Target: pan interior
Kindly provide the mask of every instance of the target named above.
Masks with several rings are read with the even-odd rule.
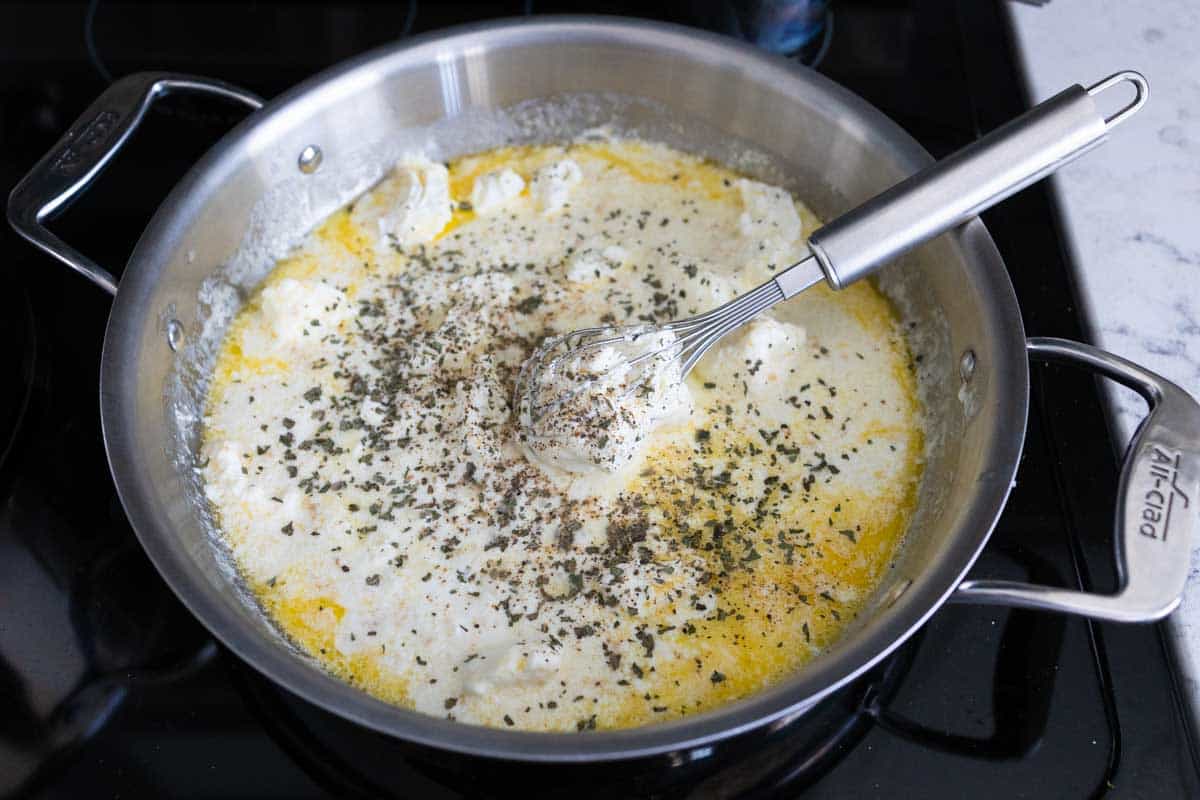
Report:
[[[808,71],[782,64],[734,44],[665,27],[616,23],[549,22],[481,28],[368,56],[290,92],[222,141],[164,203],[131,259],[114,311],[106,345],[103,394],[106,435],[122,498],[150,555],[189,607],[234,650],[296,692],[369,725],[438,746],[530,758],[526,747],[506,749],[497,731],[478,735],[383,704],[330,678],[277,634],[240,582],[216,531],[195,466],[207,380],[224,331],[249,291],[307,231],[376,182],[397,159],[415,152],[440,161],[506,144],[561,143],[598,126],[716,160],[751,177],[786,187],[828,220],[917,169],[926,157],[905,135],[860,101]],[[536,757],[575,759],[672,746],[793,712],[863,668],[907,634],[949,592],[982,546],[1008,487],[1020,447],[1002,422],[1024,419],[1025,372],[1015,300],[994,250],[978,222],[916,250],[878,275],[878,287],[892,300],[908,328],[927,420],[925,477],[906,543],[872,598],[841,640],[794,678],[744,701],[680,722],[588,738],[594,745],[548,743]],[[323,150],[322,166],[311,176],[297,170],[297,155],[310,144]],[[173,319],[185,326],[184,346],[173,353],[164,331]],[[976,366],[969,382],[963,381],[959,360],[970,349]]]

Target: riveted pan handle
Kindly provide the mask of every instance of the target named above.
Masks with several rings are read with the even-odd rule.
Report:
[[[1149,622],[1163,618],[1177,607],[1189,573],[1192,541],[1200,514],[1200,405],[1179,386],[1127,360],[1091,346],[1062,339],[1038,338],[1029,340],[1026,347],[1033,358],[1086,367],[1137,391],[1150,404],[1150,411],[1137,430],[1127,452],[1120,477],[1116,513],[1116,558],[1119,589],[1115,594],[1105,595],[1011,581],[974,580],[961,583],[952,599],[956,601],[1041,609],[1118,622]]]
[[[63,241],[45,227],[44,222],[65,210],[102,172],[139,124],[151,104],[158,98],[175,91],[189,91],[211,94],[238,101],[254,109],[260,108],[264,102],[255,95],[219,80],[169,73],[149,72],[130,75],[115,82],[86,110],[49,152],[33,168],[9,195],[8,220],[19,234],[37,247],[83,275],[111,294],[116,294],[117,282],[113,275]]]

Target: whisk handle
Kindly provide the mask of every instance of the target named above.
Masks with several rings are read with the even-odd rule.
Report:
[[[1141,74],[1129,70],[1111,76],[1090,87],[1072,86],[961,150],[924,169],[814,232],[809,243],[830,284],[839,289],[872,273],[879,266],[915,246],[966,221],[1023,188],[1041,179],[1106,140],[1109,130],[1139,109],[1148,98],[1148,85]],[[1132,84],[1137,94],[1121,111],[1107,117],[1098,109],[1094,96],[1123,81]]]

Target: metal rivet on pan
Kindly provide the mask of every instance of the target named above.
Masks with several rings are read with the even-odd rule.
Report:
[[[177,351],[183,339],[184,333],[183,325],[177,320],[172,319],[167,322],[166,329],[168,343],[172,351]]]
[[[968,382],[972,379],[976,366],[976,357],[973,350],[967,349],[963,354],[960,360],[960,374],[963,382]]]
[[[320,148],[315,145],[307,145],[301,152],[298,159],[298,166],[301,172],[308,174],[312,174],[320,167],[323,158],[323,154]]]

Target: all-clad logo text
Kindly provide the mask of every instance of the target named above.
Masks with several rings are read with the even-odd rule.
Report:
[[[74,137],[52,165],[52,170],[61,174],[68,175],[78,170],[81,165],[85,163],[84,156],[88,151],[106,142],[120,120],[120,115],[112,111],[103,111],[87,124],[79,134]]]
[[[1150,538],[1166,541],[1169,531],[1171,516],[1177,502],[1186,510],[1189,506],[1189,499],[1185,492],[1177,485],[1180,457],[1178,453],[1173,454],[1154,444],[1150,457],[1150,480],[1154,486],[1144,494],[1140,517],[1142,521],[1139,526],[1139,533]]]

